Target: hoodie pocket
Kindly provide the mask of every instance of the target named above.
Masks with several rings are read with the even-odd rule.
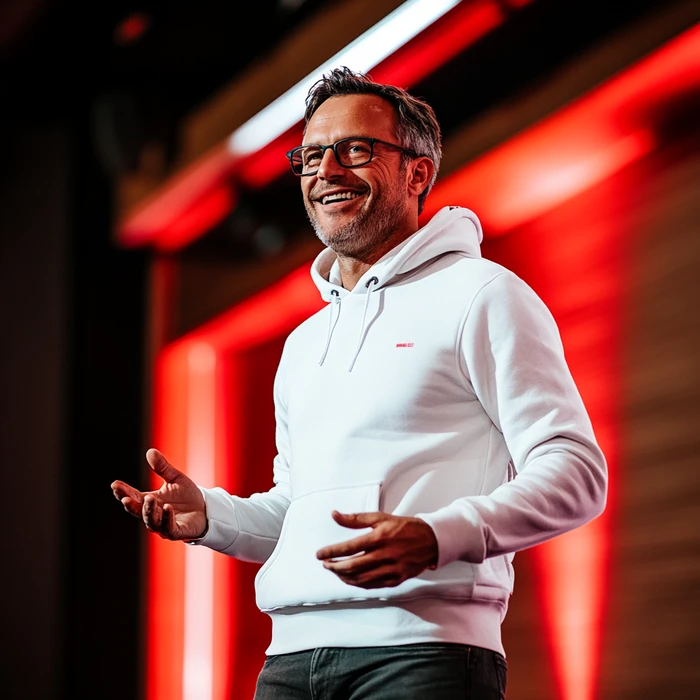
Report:
[[[270,557],[257,574],[255,581],[257,605],[263,611],[270,611],[282,608],[326,604],[355,597],[359,599],[366,599],[363,589],[345,584],[334,574],[324,568],[316,553],[321,547],[356,538],[370,531],[370,528],[354,529],[345,528],[336,523],[331,516],[333,509],[345,513],[375,512],[379,510],[380,482],[325,489],[306,494],[293,500],[287,511],[277,546]]]
[[[258,573],[255,582],[257,606],[264,612],[341,603],[368,601],[407,600],[430,596],[445,597],[463,600],[473,597],[475,566],[464,562],[454,562],[438,570],[427,570],[420,575],[394,587],[366,589],[346,584],[333,573],[325,569],[315,554],[321,547],[353,539],[369,532],[371,528],[351,529],[338,525],[331,516],[333,509],[345,513],[375,512],[379,510],[381,483],[370,483],[322,490],[309,493],[293,500],[288,509],[277,546],[268,560]]]
[[[514,572],[512,564],[513,554],[488,558],[476,567],[476,583],[474,597],[480,600],[506,602],[513,590],[514,578]]]

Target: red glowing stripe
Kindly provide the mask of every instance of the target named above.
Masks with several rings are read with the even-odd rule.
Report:
[[[386,82],[407,88],[421,80],[501,24],[504,18],[503,13],[497,3],[492,0],[478,0],[475,2],[461,3],[430,26],[410,42],[404,45],[383,61],[370,72],[373,79],[379,82]]]
[[[201,236],[203,231],[209,230],[222,221],[233,208],[235,202],[232,188],[228,186],[222,186],[210,192],[189,209],[182,214],[169,228],[159,233],[155,238],[155,245],[159,250],[168,251],[173,251],[184,247]]]
[[[235,698],[233,691],[233,659],[238,657],[241,639],[233,632],[239,628],[235,613],[234,601],[238,600],[240,584],[233,560],[223,556],[214,556],[214,587],[213,650],[212,665],[213,675],[212,700]],[[232,385],[231,374],[237,370],[225,361],[225,353],[217,351],[217,375],[215,403],[216,452],[215,461],[216,466],[214,483],[232,493],[241,492],[235,479],[244,469],[236,452],[228,449],[228,444],[240,444],[245,437],[240,434],[242,403],[227,389]]]
[[[290,168],[288,160],[285,156],[286,152],[302,143],[303,135],[303,127],[301,123],[264,147],[259,151],[241,161],[237,169],[236,174],[238,181],[250,188],[260,189],[266,186],[279,177]]]
[[[201,207],[207,208],[207,201],[212,192],[226,186],[235,163],[224,145],[217,148],[198,161],[183,169],[169,180],[163,191],[159,191],[141,205],[137,211],[118,224],[117,236],[120,243],[127,248],[149,244],[158,236],[161,246],[165,246],[171,230],[174,226],[176,231],[175,237],[187,242],[202,234],[204,230],[197,231],[196,225],[191,232],[184,233],[177,228],[180,217],[184,215],[197,219],[196,208]],[[203,215],[202,222],[206,221],[207,216]],[[233,197],[233,189],[229,195]]]
[[[184,600],[185,614],[183,672],[183,697],[206,700],[211,699],[214,685],[213,652],[215,615],[219,614],[214,603],[214,553],[206,548],[187,547],[185,551],[185,592]],[[212,485],[216,483],[216,390],[217,358],[213,347],[205,341],[180,344],[180,349],[186,353],[188,392],[187,416],[186,421],[187,457],[182,466],[193,480],[200,485]]]
[[[538,571],[538,588],[558,697],[562,700],[593,700],[597,695],[608,573],[613,518],[617,506],[614,487],[618,474],[618,464],[621,387],[622,316],[620,301],[627,286],[625,267],[626,252],[620,244],[620,232],[599,224],[589,230],[585,245],[571,237],[561,236],[556,226],[549,226],[546,238],[538,244],[548,252],[540,279],[548,277],[544,292],[558,323],[567,352],[567,360],[585,402],[600,445],[607,459],[610,484],[607,509],[600,517],[580,528],[542,545],[534,550]],[[595,317],[582,324],[576,310],[584,307],[593,311]],[[609,187],[597,197],[616,198],[620,193]],[[585,302],[579,297],[582,289],[588,295]]]
[[[219,352],[240,352],[253,346],[261,345],[273,338],[278,337],[319,309],[324,305],[315,286],[311,280],[308,264],[302,266],[278,282],[262,290],[252,297],[240,303],[186,336],[187,341],[195,338],[204,339]]]
[[[148,699],[182,697],[182,682],[184,623],[185,550],[183,546],[154,537],[148,537],[147,635],[147,664],[146,695]],[[173,464],[185,464],[186,446],[184,440],[188,401],[186,367],[182,353],[164,351],[158,357],[155,368],[153,419],[153,442]],[[151,488],[158,489],[163,481],[152,474]],[[179,673],[172,673],[172,668],[178,669]]]
[[[437,183],[427,202],[423,215],[424,222],[442,206],[459,204],[478,206],[484,229],[493,235],[504,233],[536,217],[588,188],[649,152],[654,146],[653,125],[649,123],[656,108],[697,87],[700,83],[700,30],[693,28],[650,56],[546,120],[529,129]]]
[[[536,553],[539,571],[538,580],[544,583],[540,600],[545,616],[545,623],[553,656],[553,667],[559,698],[563,700],[592,700],[596,697],[605,594],[604,587],[608,563],[610,531],[605,517],[544,544]]]
[[[492,235],[503,234],[551,209],[606,178],[651,151],[654,144],[653,134],[643,129],[625,136],[618,136],[603,123],[591,120],[586,130],[580,131],[587,113],[582,111],[579,120],[568,120],[564,114],[487,154],[442,182],[431,195],[422,216],[426,218],[448,202],[457,203],[478,202],[483,227]]]

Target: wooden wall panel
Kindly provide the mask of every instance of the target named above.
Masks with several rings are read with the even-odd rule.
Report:
[[[619,700],[644,700],[663,696],[681,699],[699,697],[700,689],[700,526],[700,138],[696,135],[674,144],[645,164],[631,222],[636,240],[630,260],[631,285],[626,296],[627,320],[625,352],[625,406],[621,434],[623,441],[623,467],[620,486],[619,522],[614,543],[614,573],[610,591],[610,608],[601,697]]]

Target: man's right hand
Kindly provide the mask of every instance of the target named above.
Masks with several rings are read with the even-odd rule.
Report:
[[[150,467],[165,481],[157,491],[140,491],[121,481],[114,481],[111,485],[114,495],[122,504],[128,513],[143,520],[147,529],[166,539],[175,540],[192,540],[203,536],[207,529],[206,507],[203,495],[195,482],[171,465],[158,450],[150,448],[145,455]]]

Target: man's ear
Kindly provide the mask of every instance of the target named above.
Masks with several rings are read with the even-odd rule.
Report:
[[[414,160],[409,169],[408,190],[410,194],[418,196],[423,192],[430,183],[434,172],[434,164],[430,158],[424,156]]]

